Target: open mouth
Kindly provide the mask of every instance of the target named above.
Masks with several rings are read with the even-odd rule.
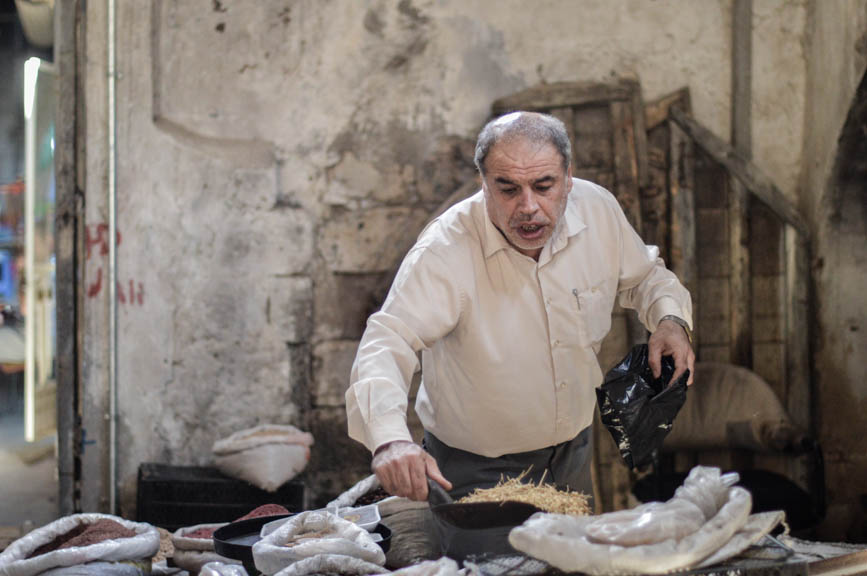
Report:
[[[526,223],[521,225],[520,225],[515,228],[517,232],[523,239],[530,240],[538,238],[543,235],[545,229],[545,225],[533,223]]]

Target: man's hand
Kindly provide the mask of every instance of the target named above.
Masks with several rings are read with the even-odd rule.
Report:
[[[649,363],[654,377],[658,378],[661,374],[661,356],[672,356],[675,363],[675,371],[671,381],[675,381],[685,370],[689,370],[687,385],[692,385],[693,381],[695,356],[684,328],[672,320],[664,320],[659,323],[656,331],[652,334],[648,342]]]
[[[447,490],[451,490],[452,485],[441,473],[434,458],[418,445],[408,441],[395,441],[384,445],[377,450],[373,458],[372,469],[378,478],[383,489],[393,495],[405,497],[419,501],[426,501],[428,494],[427,477],[429,477],[440,484]]]

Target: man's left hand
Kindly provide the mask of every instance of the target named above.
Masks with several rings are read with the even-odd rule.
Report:
[[[654,377],[658,378],[661,374],[661,360],[663,356],[672,356],[675,363],[675,371],[671,381],[674,382],[685,370],[689,370],[687,385],[692,385],[693,381],[695,356],[684,328],[672,320],[662,320],[658,325],[656,330],[651,336],[648,342],[649,363]]]

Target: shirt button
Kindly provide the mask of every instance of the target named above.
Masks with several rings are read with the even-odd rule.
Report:
[[[552,344],[553,344],[554,347],[558,347],[560,345],[560,341],[557,339],[555,339]]]
[[[565,381],[561,381],[558,383],[558,387],[561,389],[563,389],[566,387],[566,383]]]

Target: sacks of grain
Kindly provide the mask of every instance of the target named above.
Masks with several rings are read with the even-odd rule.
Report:
[[[256,569],[269,576],[275,574],[297,562],[323,554],[332,554],[360,560],[380,566],[385,565],[385,556],[382,550],[374,541],[370,533],[355,524],[336,515],[323,511],[306,511],[293,516],[284,524],[253,545],[252,551]]]
[[[91,513],[66,516],[33,531],[12,543],[0,555],[0,576],[34,576],[51,569],[54,574],[62,574],[64,567],[74,567],[75,574],[114,574],[126,576],[149,574],[151,570],[151,559],[160,549],[160,536],[157,528],[149,524],[132,522],[111,515]]]
[[[246,481],[266,491],[274,492],[286,482],[294,478],[305,468],[310,457],[310,447],[314,441],[313,435],[289,425],[280,425],[266,424],[237,432],[214,443],[212,450],[215,457],[215,465],[226,475]]]

